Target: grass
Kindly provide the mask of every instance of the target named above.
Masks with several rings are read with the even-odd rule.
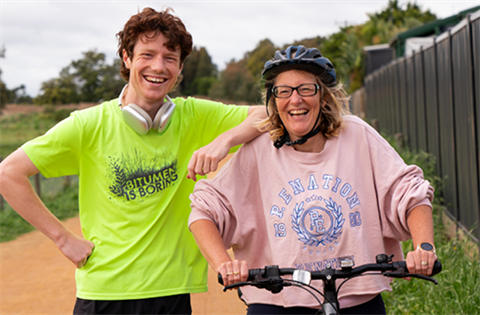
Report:
[[[0,156],[4,158],[27,141],[43,134],[56,123],[53,118],[37,113],[26,113],[24,114],[20,114],[2,117],[0,121],[1,122],[0,143],[1,143],[0,150]]]
[[[11,115],[0,116],[0,157],[6,157],[24,143],[43,134],[61,120],[68,116],[71,111],[63,109],[57,110],[53,107],[46,107],[42,113],[33,112]],[[41,199],[51,211],[54,214],[61,220],[76,216],[78,212],[78,178],[72,177],[70,186],[65,186],[65,178],[46,179],[41,176]],[[0,212],[0,242],[12,240],[20,235],[34,230],[34,228],[22,218],[4,201],[4,207]]]
[[[478,251],[472,250],[472,246],[478,246],[467,239],[459,240],[450,238],[446,231],[442,218],[442,208],[440,195],[442,182],[435,172],[435,158],[424,152],[416,153],[404,148],[398,148],[395,143],[386,137],[408,164],[415,164],[421,167],[424,172],[425,178],[429,180],[436,189],[435,197],[433,206],[434,210],[435,240],[437,255],[442,263],[442,272],[434,277],[438,280],[438,285],[419,279],[414,279],[410,281],[399,279],[395,279],[392,285],[392,292],[383,292],[383,296],[388,314],[480,314],[480,257],[478,257]],[[414,249],[411,240],[402,244],[405,253]]]
[[[450,239],[442,233],[442,225],[439,219],[440,215],[436,212],[436,239],[435,239],[437,254],[442,263],[443,271],[434,277],[438,280],[438,285],[418,279],[407,280],[396,279],[392,285],[393,291],[382,293],[389,314],[480,314],[480,262],[477,254],[470,255],[466,253],[473,252],[467,239],[461,240]],[[411,241],[404,243],[405,252],[412,249]]]
[[[58,218],[62,220],[78,215],[78,180],[76,177],[71,180],[70,186],[64,187],[64,178],[44,179],[42,181],[42,200],[48,209]],[[23,234],[33,231],[35,229],[13,210],[8,203],[5,203],[4,208],[0,213],[0,242],[10,241]]]

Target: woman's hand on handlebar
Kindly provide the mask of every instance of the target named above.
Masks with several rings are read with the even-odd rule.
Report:
[[[420,249],[415,249],[417,250],[412,251],[407,254],[406,260],[407,266],[409,273],[415,273],[424,275],[428,276],[432,274],[433,267],[435,262],[438,258],[434,252],[425,251]]]
[[[247,262],[243,260],[234,260],[232,261],[224,262],[218,267],[217,272],[222,275],[224,287],[238,282],[242,282],[248,279],[249,272],[249,268]]]

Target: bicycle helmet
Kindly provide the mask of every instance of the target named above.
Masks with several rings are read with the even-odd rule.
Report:
[[[277,50],[272,60],[267,61],[261,74],[263,79],[266,81],[270,80],[281,72],[293,69],[304,70],[320,76],[322,82],[329,86],[334,86],[336,83],[336,74],[333,65],[327,58],[323,57],[319,50],[316,48],[307,48],[301,45],[297,46],[290,46],[281,51]]]
[[[266,99],[267,113],[268,111],[268,103],[272,93],[272,87],[267,82],[275,77],[282,72],[290,70],[304,70],[319,76],[321,81],[328,87],[336,86],[336,74],[333,65],[327,58],[323,57],[317,48],[307,48],[299,44],[299,46],[290,46],[281,51],[276,51],[273,59],[266,62],[263,70],[261,74],[267,90]],[[285,144],[291,146],[298,144],[303,144],[310,138],[320,132],[320,126],[315,127],[320,120],[322,111],[320,110],[314,126],[310,132],[295,141],[291,141],[288,133],[286,129],[284,134],[281,138],[274,142],[274,145],[277,149],[282,147]]]

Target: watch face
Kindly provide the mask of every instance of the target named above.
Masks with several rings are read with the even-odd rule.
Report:
[[[420,246],[423,250],[428,251],[432,251],[433,249],[433,245],[429,243],[422,243]]]

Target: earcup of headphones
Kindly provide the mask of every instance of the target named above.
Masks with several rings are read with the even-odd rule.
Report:
[[[175,103],[174,103],[168,98],[166,103],[164,103],[158,111],[154,118],[152,128],[156,130],[160,133],[162,133],[166,128],[175,109]]]
[[[122,108],[122,115],[125,122],[135,131],[140,134],[145,134],[152,128],[153,124],[152,120],[148,113],[138,106],[132,103]]]

